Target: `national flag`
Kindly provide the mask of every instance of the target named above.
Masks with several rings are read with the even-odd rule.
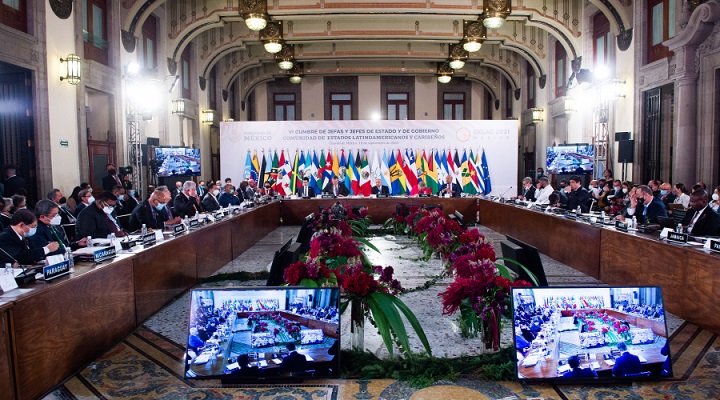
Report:
[[[325,165],[323,172],[323,187],[327,186],[330,183],[333,176],[333,159],[332,154],[329,148],[326,156],[324,165]]]
[[[260,170],[260,174],[258,182],[259,187],[263,187],[265,180],[268,176],[269,175],[265,172],[268,166],[266,159],[265,153],[263,148],[262,160]]]
[[[481,162],[482,177],[484,184],[484,190],[483,194],[487,195],[492,192],[491,180],[489,172],[489,168],[486,156],[486,153],[484,147],[482,151]]]
[[[252,163],[251,174],[251,178],[256,182],[258,181],[259,171],[260,168],[256,150],[253,151]]]
[[[445,183],[445,177],[447,173],[443,166],[442,159],[442,155],[438,149],[435,152],[434,166],[437,173],[437,181],[438,185]]]
[[[400,172],[400,183],[402,187],[402,193],[400,194],[405,194],[409,193],[409,189],[407,184],[407,180],[405,176],[405,164],[402,157],[402,153],[399,148],[397,152],[396,162],[399,168]]]
[[[407,192],[411,195],[416,195],[418,192],[418,185],[417,170],[415,160],[415,158],[411,149],[410,150],[406,149],[406,162],[403,169],[406,178],[407,186]]]
[[[363,155],[362,162],[362,167],[360,173],[360,185],[361,191],[364,196],[370,196],[372,189],[371,179],[370,174],[370,170],[367,155],[367,151],[365,151]]]
[[[338,176],[339,178],[339,161],[337,153],[337,151],[333,149],[332,166],[333,176]]]
[[[370,164],[371,178],[373,180],[372,185],[374,185],[374,180],[378,178],[382,180],[381,175],[381,164],[377,150],[374,150],[373,158],[372,160],[372,164]]]
[[[472,180],[467,154],[467,150],[463,150],[463,155],[461,163],[462,182],[463,192],[469,194],[476,194],[475,186]]]
[[[290,162],[291,158],[289,150],[287,156],[288,157],[283,157],[284,161],[282,171],[283,178],[282,183],[285,196],[292,194],[291,189],[291,181],[293,174],[293,167]]]
[[[482,177],[481,159],[480,154],[479,152],[475,159],[475,164],[476,174],[478,182],[478,193],[484,194],[484,181]]]
[[[317,183],[320,188],[321,192],[324,187],[325,170],[326,162],[325,156],[323,151],[321,148],[320,152],[320,156],[318,166],[317,179]]]
[[[351,194],[354,194],[352,190],[351,168],[349,168],[347,163],[345,154],[342,148],[339,159],[339,180],[350,190]]]
[[[349,188],[353,194],[357,195],[361,193],[360,184],[360,172],[357,165],[356,160],[353,158],[351,150],[348,157],[348,165],[351,172],[351,187]]]
[[[390,188],[391,184],[390,175],[387,156],[385,150],[383,150],[382,163],[380,170],[381,172],[381,176],[382,184],[387,187]]]
[[[451,160],[451,155],[449,155],[444,149],[441,161],[441,165],[444,171],[443,177],[442,181],[439,181],[440,184],[445,184],[445,179],[447,175],[449,175],[453,176],[452,173],[451,169],[449,168],[448,159],[449,157]]]
[[[310,181],[309,185],[313,187],[318,195],[321,191],[321,188],[319,188],[318,183],[318,178],[317,180],[319,170],[318,166],[319,164],[316,152],[313,149],[313,154],[309,177]]]
[[[428,159],[428,171],[426,175],[426,186],[431,190],[433,194],[437,193],[439,189],[438,182],[438,173],[436,167],[437,163],[434,158],[432,150]],[[435,158],[437,153],[435,152]]]
[[[251,155],[251,151],[249,149],[247,153],[245,167],[243,177],[244,180],[248,179],[251,175],[252,167]]]
[[[462,187],[461,166],[461,162],[456,148],[454,153],[453,162],[455,170],[455,182],[461,185]]]
[[[304,167],[305,166],[301,167],[301,163],[304,163],[304,157],[300,155],[300,151],[296,151],[294,161],[293,169],[291,177],[291,192],[292,194],[296,193],[298,185],[302,185],[298,181]]]
[[[276,181],[274,185],[274,189],[280,196],[284,196],[283,181],[284,161],[285,163],[284,156],[284,152],[282,149],[281,151],[276,170]],[[277,157],[277,152],[275,152],[275,157]]]
[[[404,194],[403,185],[402,187],[401,180],[405,179],[402,176],[402,171],[395,158],[395,153],[391,152],[389,163],[390,182],[391,184],[392,195],[399,195]]]
[[[278,168],[279,162],[278,157],[276,149],[273,153],[272,164],[270,174],[270,180],[273,186],[275,186],[277,182],[278,174]]]
[[[475,189],[475,193],[481,193],[478,178],[476,165],[474,156],[472,151],[471,149],[468,159],[468,167],[470,172],[470,176],[474,187]]]

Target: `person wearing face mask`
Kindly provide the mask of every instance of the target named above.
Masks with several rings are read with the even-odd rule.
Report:
[[[125,236],[125,232],[123,232],[117,220],[115,212],[117,197],[109,191],[103,191],[92,204],[81,211],[77,218],[76,236],[79,237],[107,238],[110,234],[115,234],[116,237],[120,237]]]
[[[675,196],[673,203],[682,205],[683,209],[688,209],[690,201],[690,197],[687,189],[683,183],[677,183],[673,189],[673,193]]]
[[[4,263],[17,263],[27,265],[34,264],[44,259],[46,255],[55,252],[60,246],[57,241],[48,243],[45,247],[31,248],[27,240],[37,232],[38,221],[35,213],[26,209],[22,209],[13,214],[11,221],[11,225],[0,233],[0,250],[0,260]]]
[[[226,183],[224,189],[225,191],[219,196],[218,201],[222,207],[227,207],[231,205],[237,205],[241,202],[236,192],[233,191],[233,187],[231,183]]]
[[[612,187],[611,194],[615,197],[623,197],[622,188],[622,184],[620,180],[616,180],[612,182]]]
[[[588,213],[592,201],[590,194],[582,185],[582,178],[577,175],[570,177],[570,188],[572,190],[568,196],[567,208],[572,211],[580,207],[582,213]]]
[[[77,221],[71,210],[65,205],[60,203],[63,197],[63,194],[61,190],[54,187],[47,195],[47,199],[53,202],[58,206],[59,210],[58,214],[61,218],[62,224],[64,225],[69,224],[73,224]]]
[[[690,195],[690,207],[682,223],[684,231],[695,236],[720,236],[720,215],[713,211],[708,205],[709,196],[707,192],[703,190],[697,190]]]
[[[11,210],[11,213],[13,213],[17,211],[17,210],[26,209],[26,198],[25,196],[16,194],[11,197],[12,202],[13,206]]]
[[[714,193],[712,195],[712,200],[709,205],[712,209],[719,213],[720,213],[720,186],[719,186],[714,189]]]
[[[221,206],[218,201],[218,197],[220,194],[220,190],[213,181],[208,184],[208,190],[202,200],[202,206],[205,211],[210,212],[215,211],[221,208]]]
[[[531,202],[535,201],[535,196],[536,188],[531,177],[525,177],[522,181],[522,193],[517,198],[517,199],[526,201]]]
[[[183,184],[181,193],[175,197],[173,204],[175,211],[175,215],[182,217],[193,217],[200,211],[201,203],[200,199],[197,197],[196,184],[191,181],[187,181]]]
[[[36,234],[28,238],[29,244],[31,249],[43,248],[54,242],[59,243],[59,248],[45,255],[65,254],[67,246],[74,250],[87,245],[87,238],[85,237],[78,241],[72,242],[68,239],[61,225],[61,219],[60,210],[57,204],[49,200],[40,200],[35,207],[35,211],[38,221]]]
[[[177,216],[172,219],[168,219],[167,215],[164,211],[166,207],[165,200],[165,196],[162,190],[156,189],[151,194],[149,198],[138,204],[132,212],[129,222],[129,228],[132,232],[139,231],[144,223],[148,229],[163,229],[168,226],[180,223],[181,219]]]
[[[676,198],[675,192],[672,186],[669,182],[665,182],[660,185],[660,198],[667,210],[669,204],[673,204]]]
[[[667,217],[667,213],[663,204],[660,199],[654,196],[651,187],[644,185],[642,185],[637,188],[634,196],[631,196],[631,202],[626,211],[625,218],[631,218],[635,216],[639,224],[658,223],[658,217],[660,216]]]
[[[95,200],[90,190],[85,189],[80,191],[78,195],[80,202],[77,206],[73,215],[77,218],[80,213],[89,205],[93,203]]]
[[[549,197],[554,191],[553,187],[549,183],[549,179],[545,176],[541,176],[538,180],[539,189],[537,189],[535,194],[536,200],[536,204],[542,205],[549,204]]]
[[[123,185],[122,181],[118,178],[117,174],[117,170],[114,164],[110,163],[106,165],[106,169],[107,175],[102,179],[103,191],[112,191],[114,186],[118,185],[122,186]]]

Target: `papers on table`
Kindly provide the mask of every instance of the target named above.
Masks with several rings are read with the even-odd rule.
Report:
[[[600,368],[600,363],[598,362],[592,362],[591,364],[591,368],[595,370]]]
[[[229,371],[233,371],[239,369],[240,367],[238,362],[237,362],[230,364],[226,367]]]
[[[260,367],[264,367],[263,368],[268,366],[268,362],[265,360],[260,360],[259,363]]]
[[[203,364],[208,362],[210,358],[210,354],[204,353],[197,357],[195,361],[195,364]]]
[[[532,355],[527,357],[523,360],[522,366],[526,367],[533,366],[537,364],[539,360],[537,356]]]
[[[615,360],[611,359],[607,359],[609,360],[605,360],[605,363],[610,366],[613,366],[615,364]]]
[[[571,369],[572,368],[568,365],[570,364],[566,364],[558,367],[557,370],[558,375],[562,375],[566,372],[570,371]]]

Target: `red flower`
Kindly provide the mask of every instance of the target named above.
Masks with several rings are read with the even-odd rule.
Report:
[[[306,264],[301,261],[296,263],[292,264],[285,269],[284,274],[284,279],[289,285],[294,286],[299,284],[303,279],[308,278],[308,273]]]
[[[360,297],[364,297],[377,289],[378,285],[377,281],[373,277],[372,275],[366,272],[362,271],[361,267],[348,267],[342,279],[342,286],[346,293],[352,296]]]

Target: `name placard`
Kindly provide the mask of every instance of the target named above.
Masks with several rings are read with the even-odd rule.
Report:
[[[63,275],[70,274],[69,261],[66,260],[59,263],[43,267],[43,276],[46,282]],[[113,251],[114,253],[114,246]]]
[[[615,226],[616,229],[624,232],[628,232],[628,223],[623,221],[616,221]]]
[[[186,229],[184,224],[181,223],[176,225],[173,228],[173,235],[176,236],[183,233]]]
[[[116,251],[114,246],[110,246],[108,247],[100,248],[93,253],[93,258],[95,263],[99,263],[106,260],[114,258],[116,255]]]
[[[217,220],[223,219],[224,215],[222,211],[215,211],[217,212],[213,213],[213,217]]]
[[[720,252],[720,240],[710,240],[710,246],[709,246],[711,251]]]
[[[321,198],[325,199],[330,198],[334,198],[335,196],[328,194],[322,194]]]
[[[154,232],[152,232],[142,236],[142,245],[145,247],[151,246],[155,244],[156,244],[157,238]]]
[[[199,227],[200,225],[200,224],[199,220],[195,218],[196,219],[193,219],[189,220],[189,228],[191,229],[195,229]]]
[[[689,238],[689,234],[685,233],[672,232],[668,232],[668,238],[667,236],[668,241],[672,242],[681,243],[687,243]]]
[[[377,197],[380,198],[388,198],[389,196],[389,195],[385,193],[384,193],[377,194]],[[419,197],[427,197],[427,195],[419,195]]]

